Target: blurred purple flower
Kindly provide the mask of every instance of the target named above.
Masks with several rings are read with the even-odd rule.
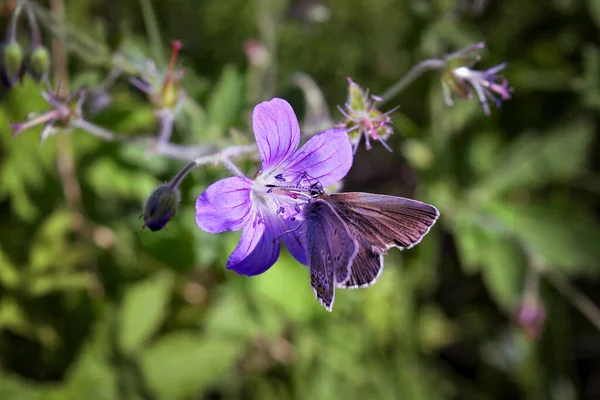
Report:
[[[259,40],[253,39],[248,39],[244,44],[244,51],[249,61],[252,66],[261,68],[266,68],[271,62],[271,56],[269,51],[265,45]]]
[[[470,69],[480,58],[478,52],[486,47],[484,43],[480,42],[449,55],[446,59],[447,67],[442,76],[442,87],[445,101],[449,106],[453,105],[452,94],[462,99],[468,99],[472,98],[472,90],[474,89],[484,109],[485,115],[490,115],[490,109],[488,101],[491,101],[499,108],[503,100],[508,100],[513,89],[509,85],[507,79],[497,73],[506,68],[507,63],[503,63],[483,71]]]
[[[528,338],[534,340],[538,338],[544,325],[546,318],[546,314],[544,304],[536,297],[526,297],[516,309],[515,316],[516,323],[521,327]]]
[[[275,98],[268,102],[263,102],[256,106],[253,113],[253,128],[262,163],[262,170],[254,180],[241,176],[226,178],[211,185],[198,197],[196,205],[196,220],[200,228],[210,233],[243,230],[239,243],[228,259],[227,267],[241,274],[251,276],[263,273],[278,260],[281,239],[294,257],[302,264],[307,264],[304,245],[301,209],[310,197],[310,184],[315,181],[326,187],[340,180],[346,175],[352,164],[352,149],[346,133],[343,129],[331,129],[314,136],[299,149],[300,135],[299,124],[292,108],[285,100]]]
[[[44,98],[51,107],[50,111],[34,117],[25,122],[17,123],[8,123],[13,132],[13,138],[28,129],[39,125],[44,124],[41,136],[42,142],[50,136],[55,130],[55,125],[60,125],[60,128],[67,131],[73,127],[74,122],[82,119],[82,105],[85,99],[85,95],[86,91],[83,89],[79,89],[67,94],[62,94],[60,84],[55,93],[49,86],[42,94]]]

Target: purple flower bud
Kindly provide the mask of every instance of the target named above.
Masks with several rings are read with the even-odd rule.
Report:
[[[145,202],[143,215],[144,223],[143,227],[147,227],[152,231],[160,231],[171,219],[176,213],[180,198],[180,194],[177,188],[172,186],[171,184],[164,184],[157,187],[151,194]]]
[[[539,336],[544,325],[546,317],[545,308],[542,302],[537,298],[525,298],[515,310],[515,318],[516,322],[523,330],[526,336],[535,341]]]

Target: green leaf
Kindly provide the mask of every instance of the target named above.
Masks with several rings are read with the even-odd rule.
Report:
[[[129,170],[119,164],[111,158],[105,157],[96,160],[89,168],[86,172],[86,176],[87,180],[99,198],[104,200],[114,198],[124,198],[142,201],[152,190],[157,183],[156,179],[148,173],[140,170],[134,171]]]
[[[486,258],[488,246],[500,237],[499,233],[494,233],[493,226],[490,222],[491,217],[470,208],[462,207],[457,210],[454,219],[452,226],[454,231],[462,268],[466,272],[472,274],[480,271],[481,265]]]
[[[420,308],[418,318],[418,339],[422,348],[427,351],[436,351],[452,344],[456,339],[458,333],[455,324],[446,316],[441,308],[432,304],[430,304]]]
[[[109,347],[110,340],[106,323],[99,323],[96,327],[90,341],[84,345],[81,353],[79,357],[69,370],[65,390],[65,398],[75,399],[98,400],[110,400],[118,398],[117,394],[116,373],[110,363],[110,358],[107,357],[111,351]]]
[[[482,269],[482,274],[483,280],[490,294],[496,302],[505,312],[510,313],[514,308],[522,293],[522,286],[527,266],[527,261],[522,251],[509,239],[499,239],[489,243],[485,250],[485,257]]]
[[[81,290],[89,287],[92,278],[90,274],[86,272],[78,272],[80,273],[68,272],[70,273],[58,274],[60,273],[43,276],[34,277],[31,281],[28,282],[28,291],[34,296],[43,296],[50,293],[77,290]]]
[[[214,89],[213,93],[208,102],[207,109],[207,113],[210,123],[209,133],[207,132],[205,139],[220,137],[224,130],[230,126],[234,126],[238,122],[243,103],[243,88],[244,82],[242,77],[234,66],[229,65],[225,67],[219,81]]]
[[[252,279],[251,284],[254,292],[258,297],[270,300],[276,304],[282,310],[286,316],[294,320],[305,320],[310,318],[316,312],[320,312],[313,294],[310,288],[308,271],[306,267],[300,264],[288,254],[282,254],[274,268],[269,269],[266,273],[259,275]]]
[[[583,61],[584,75],[580,82],[578,80],[578,88],[582,96],[584,101],[588,106],[597,110],[600,109],[600,51],[599,47],[592,44],[588,44],[582,48],[582,57]],[[599,17],[598,18],[600,24],[600,2],[594,1],[597,5]]]
[[[12,297],[5,296],[0,302],[0,331],[4,329],[8,329],[26,336],[28,334],[32,332],[32,326],[28,320],[27,315],[18,302]]]
[[[589,121],[579,120],[557,128],[552,132],[543,136],[524,135],[514,141],[499,158],[497,167],[472,189],[471,195],[479,201],[484,201],[510,190],[520,188],[532,189],[556,181],[567,180],[580,172],[588,152],[594,132],[593,126]]]
[[[172,283],[172,276],[164,272],[155,275],[129,288],[125,294],[121,308],[120,319],[119,344],[123,352],[130,355],[137,352],[156,331],[162,322],[166,312],[167,304],[170,298]]]
[[[142,368],[149,386],[155,391],[159,399],[175,400],[180,399],[187,399],[199,394],[203,388],[219,379],[227,370],[233,367],[242,350],[240,342],[214,337],[203,337],[185,332],[179,332],[165,336],[144,352],[141,360]]]
[[[10,260],[8,255],[0,248],[0,282],[4,288],[10,289],[14,289],[19,285],[20,281],[20,274],[18,270],[14,264]]]
[[[596,0],[586,0],[586,1],[590,16],[596,25],[599,30],[600,28],[600,3]]]
[[[82,243],[75,244],[70,241],[69,237],[73,230],[74,216],[66,210],[62,209],[57,209],[44,220],[39,229],[32,243],[30,251],[30,271],[35,274],[46,273],[51,270],[58,270],[64,272],[70,270],[85,260],[89,259],[91,249]]]
[[[566,273],[576,273],[599,274],[600,270],[597,266],[600,258],[600,225],[593,217],[582,211],[574,208],[558,208],[554,206],[535,204],[509,206],[502,203],[494,203],[486,207],[490,213],[496,217],[504,225],[505,233],[519,239],[526,251],[531,251],[540,258],[543,263],[550,267],[559,267]]]
[[[0,374],[0,399],[5,400],[41,400],[60,399],[58,390],[50,386],[43,386],[27,380],[19,376],[15,375]]]

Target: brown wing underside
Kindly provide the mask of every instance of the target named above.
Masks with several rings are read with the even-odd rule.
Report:
[[[401,249],[410,248],[419,243],[436,221],[439,215],[438,209],[428,204],[413,200],[399,197],[361,193],[341,193],[327,196],[326,200],[347,225],[359,244],[359,248],[351,269],[351,275],[349,279],[337,287],[350,288],[356,288],[370,286],[375,282],[382,272],[383,268],[383,256],[391,247],[397,247]]]

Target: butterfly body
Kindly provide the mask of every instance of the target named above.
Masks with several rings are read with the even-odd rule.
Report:
[[[322,191],[312,198],[304,209],[307,249],[312,286],[319,301],[330,311],[333,304],[335,288],[361,288],[371,286],[380,276],[384,267],[383,257],[390,248],[408,249],[419,243],[440,215],[434,206],[406,198],[357,192],[349,193],[327,194]]]

